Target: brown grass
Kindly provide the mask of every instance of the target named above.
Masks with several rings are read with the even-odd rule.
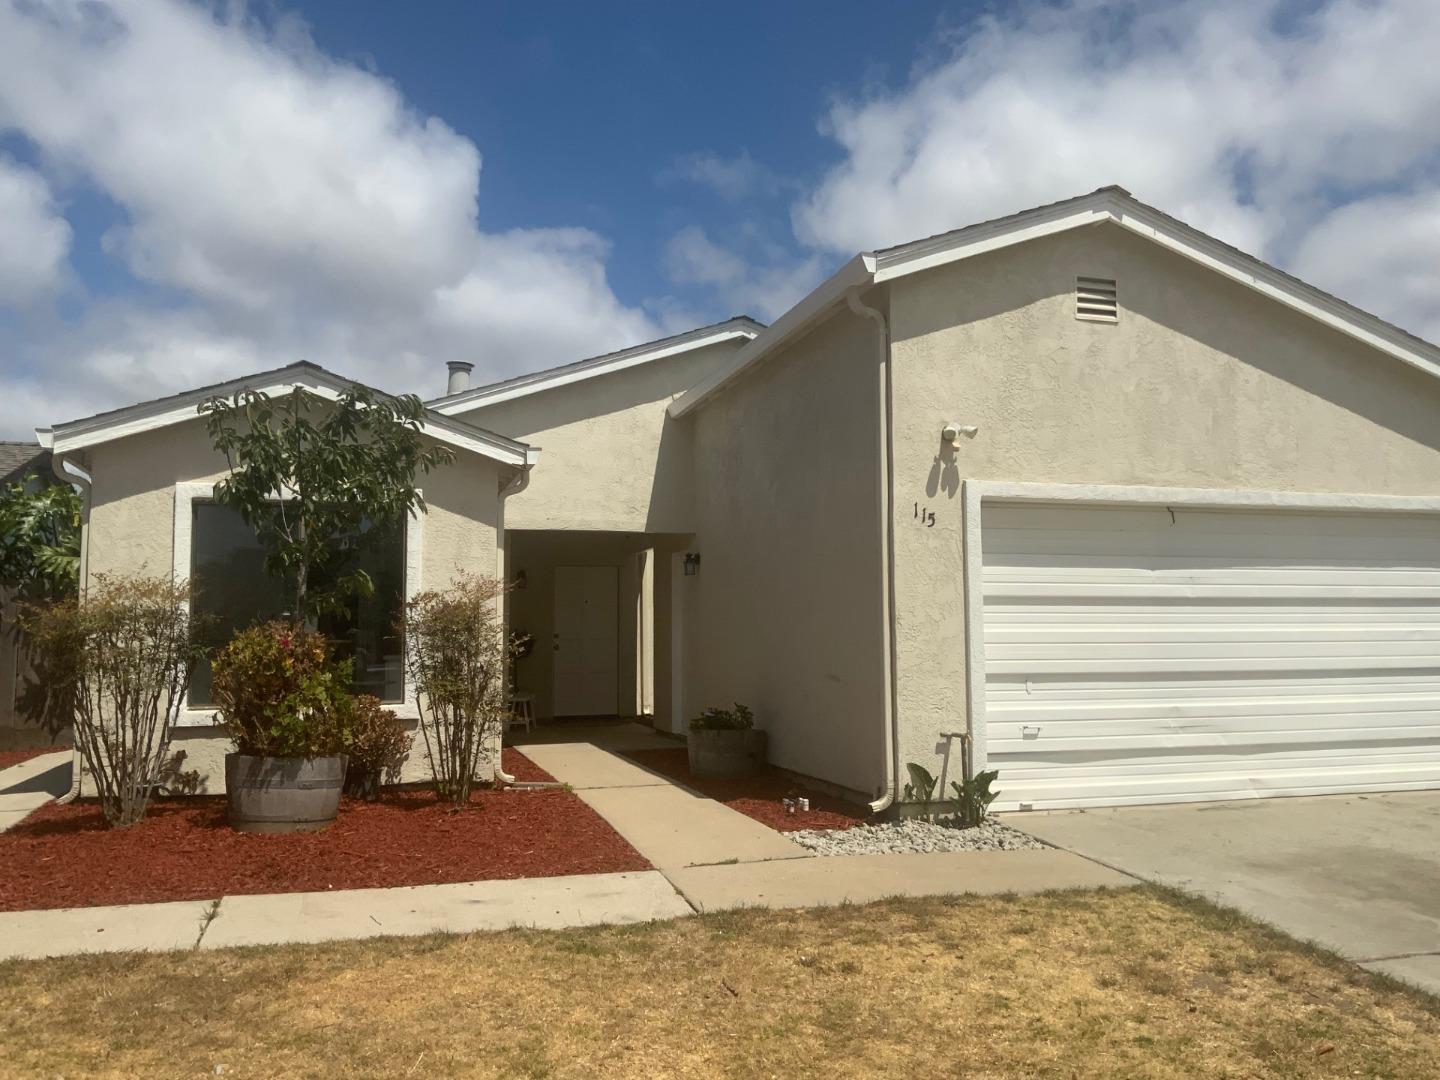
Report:
[[[1440,1061],[1440,1004],[1229,913],[1154,888],[1022,898],[892,901],[860,908],[724,914],[637,927],[445,937],[151,956],[95,957],[0,965],[0,1070],[7,1075],[199,1076],[225,1065],[224,1076],[849,1077],[1434,1077]]]

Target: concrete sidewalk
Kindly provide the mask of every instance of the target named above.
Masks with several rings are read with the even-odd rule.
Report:
[[[809,858],[811,853],[778,832],[722,804],[690,790],[619,755],[616,750],[676,746],[676,741],[655,735],[639,725],[615,725],[593,729],[573,728],[570,741],[554,741],[565,737],[565,729],[546,733],[548,742],[526,742],[518,747],[531,761],[571,787],[627,841],[664,874],[690,866]]]
[[[0,771],[0,833],[18,824],[35,809],[68,791],[71,783],[72,750],[64,749],[51,753],[43,754]]]
[[[173,951],[461,932],[496,931],[517,927],[553,929],[662,920],[734,907],[814,907],[867,902],[893,896],[1024,893],[1061,889],[1129,886],[1135,880],[1060,850],[812,858],[685,868],[664,875],[656,871],[322,892],[239,896],[171,903],[0,913],[0,960],[125,951]]]

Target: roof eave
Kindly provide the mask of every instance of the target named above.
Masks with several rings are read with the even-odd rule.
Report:
[[[739,316],[718,324],[642,346],[513,379],[473,388],[457,394],[435,399],[428,403],[430,408],[445,415],[467,412],[550,390],[739,338],[755,339],[765,328],[746,316]]]

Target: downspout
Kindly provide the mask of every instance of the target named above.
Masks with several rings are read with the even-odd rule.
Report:
[[[51,463],[52,472],[62,482],[79,489],[82,499],[81,522],[81,546],[77,585],[77,591],[83,592],[88,573],[89,523],[90,503],[93,484],[91,474],[71,460],[52,454]],[[69,804],[81,794],[83,764],[77,741],[72,737],[72,778],[69,790],[55,800],[59,804]]]
[[[880,798],[869,803],[872,813],[883,812],[896,802],[899,771],[898,692],[896,676],[897,652],[895,640],[896,608],[894,581],[894,522],[893,518],[894,458],[890,424],[893,397],[890,358],[890,335],[886,318],[881,311],[865,304],[860,297],[861,286],[856,285],[846,291],[847,305],[856,315],[873,320],[877,328],[877,354],[879,377],[878,433],[884,472],[880,489],[882,563],[881,568],[881,586],[884,615],[882,622],[882,661],[885,686],[884,711],[886,786]]]
[[[501,487],[498,495],[497,532],[497,580],[503,582],[506,574],[505,509],[508,498],[523,491],[528,487],[533,463],[527,454],[527,460],[515,477]],[[517,778],[503,771],[501,756],[497,754],[493,777],[500,783],[514,786]],[[502,607],[502,633],[508,633],[508,607]],[[502,605],[507,605],[503,592],[497,601]],[[508,682],[509,671],[505,674]]]

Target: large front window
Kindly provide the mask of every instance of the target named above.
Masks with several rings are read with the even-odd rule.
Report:
[[[192,502],[191,560],[192,608],[196,614],[208,618],[219,642],[254,623],[289,614],[284,586],[264,572],[265,553],[254,532],[233,509],[210,502]],[[395,629],[404,599],[404,530],[392,527],[340,572],[364,569],[375,586],[371,596],[350,598],[343,612],[322,615],[317,628],[332,641],[336,656],[353,661],[354,691],[373,695],[390,704],[404,701],[402,642]],[[205,662],[195,673],[189,693],[192,708],[212,705],[210,666]],[[324,587],[324,580],[315,580],[311,587]]]

